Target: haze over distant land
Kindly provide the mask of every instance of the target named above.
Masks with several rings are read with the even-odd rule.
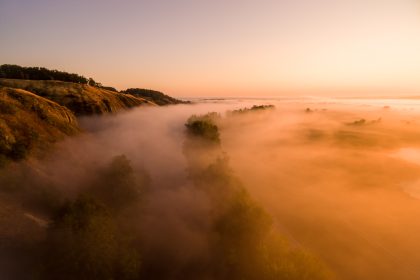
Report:
[[[420,280],[420,0],[72,0],[0,0],[0,280],[360,280]]]
[[[172,96],[294,96],[299,95],[332,96],[401,96],[420,95],[420,2],[416,0],[350,0],[346,1],[326,0],[218,0],[206,1],[184,0],[133,1],[99,0],[86,1],[20,0],[0,0],[0,63],[28,66],[42,66],[90,76],[121,89],[136,87],[140,84],[166,93]]]

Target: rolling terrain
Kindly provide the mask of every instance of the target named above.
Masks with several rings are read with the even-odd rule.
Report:
[[[146,105],[156,106],[156,104],[143,98],[136,97],[131,95],[116,92],[84,84],[56,81],[44,80],[46,81],[34,80],[0,79],[0,86],[23,89],[48,99],[68,108],[77,116],[95,115],[109,113],[115,113],[139,106]]]

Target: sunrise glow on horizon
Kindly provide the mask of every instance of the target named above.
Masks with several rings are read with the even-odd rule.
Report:
[[[420,95],[420,2],[416,0],[261,0],[220,0],[210,1],[176,0],[107,1],[0,0],[0,64],[16,64],[24,66],[41,66],[80,74],[117,88],[142,87],[160,90],[174,96],[192,97],[209,96],[296,96],[300,95],[331,96],[399,96]]]

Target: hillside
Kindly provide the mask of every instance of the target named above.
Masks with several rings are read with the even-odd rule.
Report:
[[[9,159],[16,160],[24,158],[28,155],[47,148],[53,143],[69,135],[73,135],[78,133],[79,129],[77,121],[73,113],[68,109],[53,102],[24,90],[4,87],[0,89],[0,165]]]
[[[53,101],[68,108],[75,114],[79,116],[86,115],[91,115],[109,113],[115,113],[126,109],[143,105],[157,105],[145,99],[92,86],[85,84],[46,80],[31,80],[9,79],[0,79],[0,86],[23,89],[31,92],[35,94]]]
[[[191,102],[177,99],[158,91],[147,89],[134,88],[130,88],[122,92],[123,93],[129,94],[139,98],[143,98],[157,104],[161,106],[165,105],[178,104],[188,104]]]

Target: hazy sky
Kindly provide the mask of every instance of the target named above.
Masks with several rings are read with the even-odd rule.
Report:
[[[286,95],[398,95],[420,94],[420,0],[139,0],[135,1],[117,0],[0,0],[0,64],[6,63],[27,66],[40,66],[73,72],[94,78],[104,84],[122,89],[129,87],[143,87],[161,90],[175,96],[263,96]]]

